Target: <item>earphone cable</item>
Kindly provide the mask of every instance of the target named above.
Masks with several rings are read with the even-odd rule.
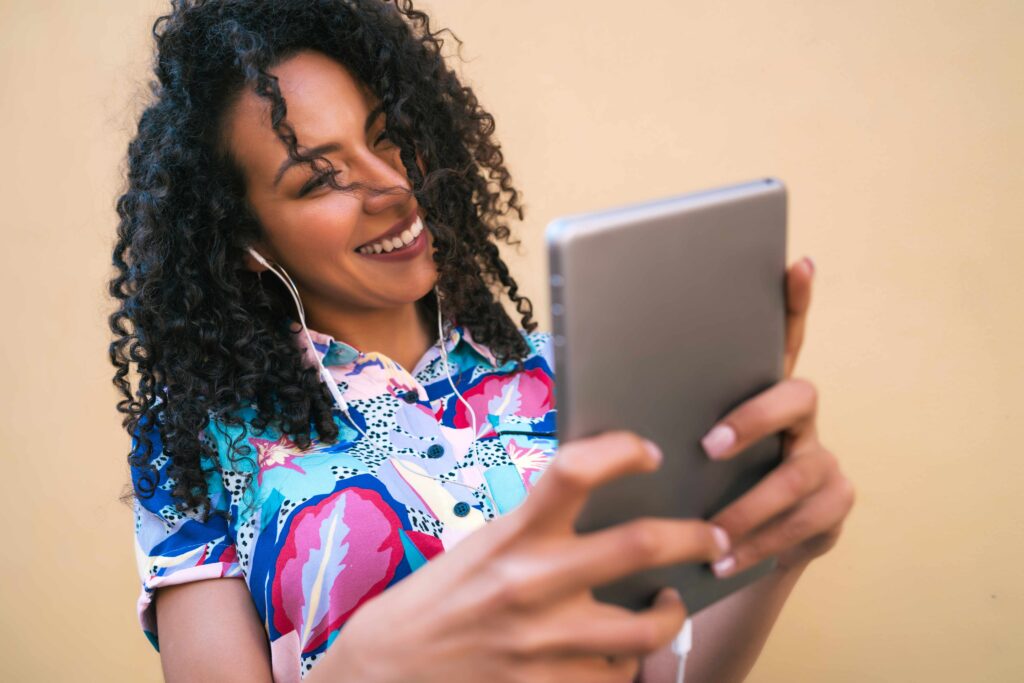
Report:
[[[282,281],[295,303],[301,326],[319,366],[321,379],[325,382],[338,408],[357,432],[375,449],[391,462],[400,465],[404,471],[415,475],[444,483],[454,484],[481,493],[488,499],[493,511],[497,514],[498,509],[492,494],[469,485],[416,471],[400,460],[392,456],[362,429],[349,412],[347,403],[341,395],[336,382],[316,352],[314,344],[305,321],[304,308],[299,297],[297,287],[282,266],[273,265],[251,248],[250,253]],[[438,301],[438,343],[448,381],[456,395],[469,412],[473,428],[473,442],[478,436],[476,417],[472,408],[456,387],[452,378],[442,326],[442,318],[439,292],[435,289]]]

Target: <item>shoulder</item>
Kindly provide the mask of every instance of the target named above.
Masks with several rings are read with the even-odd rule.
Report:
[[[549,374],[554,375],[554,355],[553,336],[551,332],[536,330],[528,333],[524,328],[519,328],[519,332],[526,342],[529,348],[528,354],[524,362],[538,366],[542,366]]]
[[[171,493],[176,483],[171,470],[184,464],[168,451],[165,439],[165,430],[160,419],[153,421],[142,419],[132,435],[130,470],[137,497],[141,492],[146,499],[153,498],[145,504],[148,508],[158,504],[164,512],[176,502]],[[189,460],[198,456],[198,468],[205,478],[211,497],[222,492],[221,474],[230,460],[229,455],[253,428],[250,424],[257,415],[255,407],[246,406],[227,413],[217,413],[212,410],[208,411],[208,419],[205,426],[194,435],[195,441]]]
[[[519,328],[519,333],[527,342],[531,349],[531,354],[541,354],[551,347],[553,336],[551,332],[539,330],[540,329],[529,332],[523,328]]]
[[[258,412],[255,406],[247,405],[238,408],[218,411],[210,410],[208,414],[208,422],[202,436],[208,439],[220,447],[225,440],[229,441],[251,430],[253,421],[258,417]]]

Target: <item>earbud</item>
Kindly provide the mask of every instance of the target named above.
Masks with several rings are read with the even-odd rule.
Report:
[[[252,247],[250,246],[246,248],[250,254],[261,264],[269,268],[271,267],[269,263]]]

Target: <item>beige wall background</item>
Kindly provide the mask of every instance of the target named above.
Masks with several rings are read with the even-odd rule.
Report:
[[[426,6],[465,41],[463,73],[497,119],[498,133],[527,205],[520,250],[505,250],[545,329],[548,319],[543,228],[560,215],[771,174],[791,189],[790,260],[811,254],[818,269],[809,331],[798,372],[820,386],[822,440],[839,456],[860,494],[839,545],[809,568],[787,604],[749,681],[1024,681],[1023,516],[1019,509],[1024,472],[1021,448],[1024,330],[1021,300],[1024,259],[1024,2],[1007,1],[732,2],[532,0],[434,0]],[[159,660],[137,626],[131,513],[115,500],[127,476],[127,440],[114,406],[105,290],[126,146],[147,90],[151,21],[169,5],[164,0],[0,0],[0,222],[0,297],[7,326],[2,343],[0,522],[0,679],[12,681],[159,681]]]

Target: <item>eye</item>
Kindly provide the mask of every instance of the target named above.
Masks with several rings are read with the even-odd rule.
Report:
[[[387,129],[383,129],[374,142],[375,146],[380,145],[382,141],[387,141],[390,145],[391,141]]]
[[[327,177],[331,175],[331,173],[324,172],[319,174],[306,183],[300,190],[298,194],[299,197],[303,197],[314,189],[323,185]]]

